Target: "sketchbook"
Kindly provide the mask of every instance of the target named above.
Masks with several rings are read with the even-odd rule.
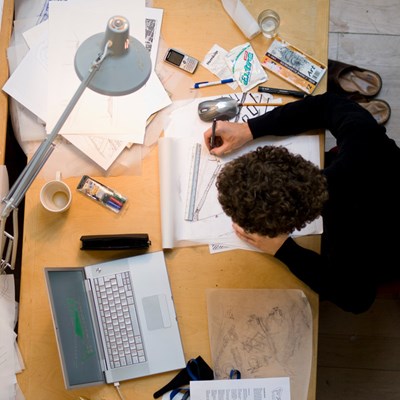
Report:
[[[320,165],[319,137],[315,135],[302,135],[286,137],[276,137],[270,136],[252,141],[246,146],[221,158],[210,155],[204,143],[203,134],[210,124],[200,120],[197,114],[198,104],[205,98],[200,98],[188,102],[171,113],[171,120],[165,131],[165,137],[159,139],[159,155],[162,243],[163,248],[170,248],[205,244],[226,246],[251,250],[256,250],[239,239],[232,230],[232,221],[223,211],[217,199],[216,177],[225,164],[235,158],[260,146],[271,145],[287,147],[290,151],[301,155],[315,164]],[[322,220],[318,219],[307,226],[301,232],[295,232],[294,236],[322,233]],[[266,111],[266,107],[259,107],[258,112],[254,106],[252,110],[242,110],[255,114]]]

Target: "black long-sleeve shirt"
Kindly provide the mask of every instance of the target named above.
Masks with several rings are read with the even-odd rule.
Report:
[[[338,153],[330,164],[325,166],[324,170],[328,183],[329,199],[324,208],[323,215],[324,232],[322,236],[321,255],[299,246],[290,237],[274,256],[287,265],[295,275],[319,294],[321,300],[330,300],[345,310],[357,313],[367,310],[374,301],[379,283],[400,277],[400,263],[397,250],[400,249],[400,198],[399,194],[400,172],[400,151],[395,142],[386,135],[386,129],[376,123],[371,114],[356,103],[329,93],[308,97],[303,100],[294,102],[248,121],[249,126],[254,138],[269,135],[285,136],[302,133],[308,130],[322,128],[328,129],[337,140]]]

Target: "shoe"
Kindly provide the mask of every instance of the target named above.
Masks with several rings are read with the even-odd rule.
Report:
[[[389,119],[391,115],[391,108],[389,104],[385,101],[380,99],[369,99],[358,95],[356,96],[350,96],[351,99],[355,101],[361,106],[370,112],[375,119],[379,125],[384,125]]]
[[[342,95],[346,95],[359,94],[369,98],[376,96],[380,91],[382,87],[382,80],[379,74],[373,71],[362,69],[356,66],[333,60],[328,60],[328,91]]]

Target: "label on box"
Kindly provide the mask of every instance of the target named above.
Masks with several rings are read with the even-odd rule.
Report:
[[[319,83],[327,69],[326,65],[318,61],[284,40],[277,36],[267,51],[262,61],[262,66],[268,70],[279,76],[310,95]]]

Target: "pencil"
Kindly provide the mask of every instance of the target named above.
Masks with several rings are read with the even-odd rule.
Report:
[[[210,146],[212,150],[215,146],[215,139],[216,123],[217,121],[214,117],[212,125],[212,135],[210,139]]]
[[[277,103],[271,102],[269,103],[239,103],[239,106],[249,107],[250,106],[282,106],[288,103]]]

